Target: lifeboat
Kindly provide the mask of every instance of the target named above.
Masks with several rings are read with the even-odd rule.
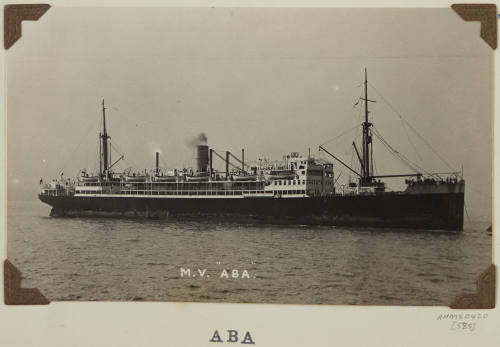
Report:
[[[95,182],[99,181],[99,176],[88,176],[86,177],[81,177],[81,181],[86,182]]]
[[[249,175],[244,174],[240,175],[232,175],[232,180],[235,181],[256,181],[257,179],[257,175]]]
[[[155,181],[160,182],[176,182],[177,180],[177,176],[165,175],[167,176],[155,176]]]
[[[185,176],[185,180],[189,182],[205,182],[209,180],[209,175],[207,174],[205,175],[187,175]]]
[[[271,170],[271,171],[265,174],[266,179],[271,180],[282,179],[287,180],[291,180],[296,178],[294,171],[290,170]]]
[[[125,181],[130,182],[145,182],[147,178],[147,176],[143,175],[137,175],[133,176],[125,176]]]
[[[80,181],[87,182],[98,182],[100,178],[99,176],[81,176],[80,179]]]

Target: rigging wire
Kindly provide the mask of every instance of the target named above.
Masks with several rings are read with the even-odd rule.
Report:
[[[98,165],[99,167],[99,163],[101,159],[99,153],[99,151],[96,151],[95,157],[94,160],[93,169],[92,173],[95,173],[97,170]]]
[[[217,150],[214,149],[213,151],[219,158],[225,162],[226,162],[226,160],[221,154],[217,153],[221,151]],[[234,168],[238,170],[242,169],[241,168],[233,164],[229,161],[228,160],[228,164]],[[233,153],[229,152],[230,155],[233,155],[231,154]],[[235,158],[237,159],[236,156]],[[234,155],[233,156],[234,158]]]
[[[407,127],[406,127],[404,122],[401,119],[401,123],[407,137],[408,141],[411,145],[414,151],[418,157],[421,162],[423,162],[423,160],[417,149],[415,145],[411,139],[409,135]]]
[[[68,165],[74,157],[74,155],[80,147],[85,140],[87,139],[89,134],[93,127],[93,124],[91,123],[90,122],[89,126],[84,133],[84,134],[76,146],[70,153],[69,157],[68,158],[61,167],[61,168],[60,172],[63,173]]]
[[[339,135],[321,144],[321,146],[325,145],[334,141],[347,134],[351,132],[360,126],[358,124],[351,128],[345,131]]]
[[[123,156],[125,155],[121,152],[123,151],[118,151],[118,150],[114,144],[110,142],[109,141],[111,149],[115,151],[115,153],[119,155],[119,156]]]
[[[325,145],[334,141],[347,134],[356,129],[361,125],[357,124],[355,126],[347,130],[335,137],[321,144],[321,146]],[[358,104],[363,103],[362,97],[361,93],[360,95],[357,102],[355,103],[353,107],[356,107]],[[360,123],[360,117],[362,109],[362,107],[359,107],[359,109],[358,113],[356,117],[358,118],[358,123]]]
[[[427,174],[432,176],[433,174],[429,173],[429,172],[410,160],[405,156],[392,147],[383,137],[375,127],[374,125],[372,130],[372,132],[383,144],[409,168],[417,173],[425,172]]]
[[[351,156],[350,163],[350,167],[353,167],[354,155],[354,148],[351,148]]]
[[[358,125],[360,125],[362,122],[362,113],[363,107],[359,107],[359,109],[357,117],[358,121]],[[362,104],[363,106],[365,101],[363,100],[362,100]]]
[[[402,116],[398,114],[403,130],[404,130],[407,137],[408,141],[412,147],[415,153],[421,162],[423,162],[423,160],[414,143],[409,135],[408,130],[406,125],[405,127],[405,123]],[[388,103],[388,101],[382,96],[379,91],[374,89],[376,88],[372,86],[374,85],[369,84],[385,102]],[[392,110],[395,112],[396,112],[394,109]]]
[[[405,157],[399,152],[390,145],[378,132],[373,129],[372,133],[377,137],[386,148],[406,166],[411,170],[416,172],[417,173],[418,173],[425,170],[419,170],[417,165],[414,164]]]
[[[128,164],[130,164],[131,167],[137,168],[140,166],[135,165],[135,162],[130,161],[132,160],[125,159],[125,156],[122,160]],[[115,152],[116,150],[118,154],[125,153],[125,152],[120,149],[118,145],[117,146],[116,143],[113,145],[115,148]]]
[[[396,113],[401,120],[401,121],[406,123],[411,130],[423,141],[440,160],[452,171],[453,171],[453,169],[449,163],[438,153],[422,135],[402,116],[400,112],[398,112],[392,104],[385,98],[384,97],[373,84],[369,82],[368,84],[373,88],[373,89],[382,99],[392,110],[392,111]]]
[[[250,165],[246,164],[248,163],[243,163],[242,160],[241,160],[233,154],[234,153],[229,152],[230,156],[231,156],[241,164],[245,166],[246,167],[250,168]]]
[[[339,187],[338,183],[337,183],[341,176],[342,176],[343,172],[342,170],[337,177],[334,182],[334,186],[337,187]]]

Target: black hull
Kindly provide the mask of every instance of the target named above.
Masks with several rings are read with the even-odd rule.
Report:
[[[39,195],[40,200],[52,206],[51,216],[94,216],[192,219],[197,218],[215,218],[237,220],[247,220],[252,219],[278,223],[301,224],[322,224],[327,225],[381,227],[461,231],[463,227],[464,193],[428,194],[387,194],[376,195],[339,196],[307,198],[160,198],[138,197],[84,197]]]

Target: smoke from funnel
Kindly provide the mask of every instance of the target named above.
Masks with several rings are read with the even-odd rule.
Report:
[[[192,139],[187,142],[187,146],[191,147],[195,147],[199,145],[206,145],[207,143],[207,137],[205,133],[200,133]]]

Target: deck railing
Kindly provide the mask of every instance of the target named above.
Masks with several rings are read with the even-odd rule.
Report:
[[[201,196],[224,195],[270,195],[274,193],[272,191],[256,190],[148,190],[130,190],[125,189],[112,193],[113,192],[100,191],[88,191],[90,190],[81,191],[77,190],[76,193],[83,195],[99,195],[106,194],[129,195],[171,195],[176,196],[180,195],[185,196]]]

